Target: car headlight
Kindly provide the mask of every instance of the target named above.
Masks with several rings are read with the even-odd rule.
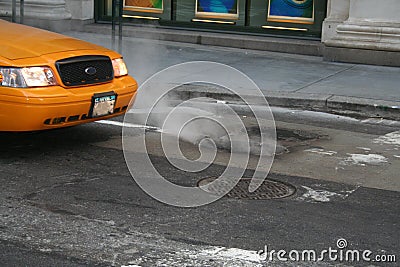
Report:
[[[38,87],[56,85],[57,83],[56,79],[52,70],[48,67],[34,67],[18,68],[0,67],[0,82],[1,86],[13,87],[18,88],[34,87]]]
[[[114,77],[118,77],[123,76],[128,74],[128,71],[125,63],[122,58],[117,58],[119,59],[113,59],[112,62],[113,67],[114,71]]]

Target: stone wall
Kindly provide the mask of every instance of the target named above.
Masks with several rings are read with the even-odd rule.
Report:
[[[324,57],[326,60],[394,66],[400,66],[400,0],[383,0],[379,1],[371,0],[329,0],[328,7],[328,15],[324,23],[322,41],[325,45]]]
[[[79,28],[82,24],[94,22],[94,0],[24,0],[24,24],[30,25],[42,28],[60,32]],[[3,17],[10,18],[12,13],[12,0],[0,0],[0,16]],[[19,5],[20,1],[17,0],[17,21],[19,21],[19,12],[20,8]]]

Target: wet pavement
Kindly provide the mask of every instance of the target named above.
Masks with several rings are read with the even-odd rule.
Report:
[[[350,249],[369,249],[375,254],[395,254],[398,250],[399,228],[398,221],[399,191],[376,189],[366,183],[358,184],[352,181],[367,179],[363,176],[377,168],[381,173],[376,177],[384,186],[386,177],[382,173],[386,169],[399,166],[393,161],[382,166],[348,166],[348,181],[330,179],[332,169],[324,163],[324,157],[331,158],[329,154],[306,151],[312,147],[323,147],[318,142],[326,142],[323,152],[330,151],[332,146],[336,146],[336,151],[344,155],[367,140],[376,140],[396,130],[392,127],[357,122],[360,127],[354,127],[351,123],[333,119],[319,126],[317,131],[307,123],[307,117],[297,113],[297,131],[291,131],[284,119],[284,112],[280,112],[278,124],[286,125],[280,139],[292,142],[299,140],[298,146],[289,147],[289,152],[278,157],[268,178],[295,186],[296,192],[287,198],[267,200],[225,197],[210,205],[192,209],[171,207],[156,201],[142,191],[133,180],[127,168],[121,148],[121,128],[116,120],[114,125],[95,123],[61,130],[24,134],[1,134],[1,181],[0,234],[4,249],[2,261],[11,266],[17,262],[42,262],[42,266],[62,265],[66,260],[70,266],[78,265],[139,266],[262,266],[268,263],[256,254],[267,245],[271,249],[313,249],[321,251],[330,247],[335,248],[338,238],[345,238]],[[172,182],[193,187],[203,178],[218,176],[224,169],[223,161],[226,151],[220,151],[221,158],[203,172],[187,174],[176,169],[161,155],[157,140],[160,133],[148,131],[149,154],[157,169]],[[296,158],[304,164],[304,170],[312,170],[311,163],[322,177],[309,178],[291,173],[299,171]],[[338,262],[326,261],[317,263],[309,262],[299,262],[298,266],[336,266]],[[344,133],[352,137],[352,146],[340,143]],[[276,260],[268,266],[291,266],[293,262],[283,262]],[[197,148],[186,142],[187,153],[198,153]],[[364,266],[365,262],[355,263],[341,262],[343,266]],[[141,167],[137,161],[137,174],[146,177]],[[281,163],[291,156],[290,165]],[[397,176],[391,176],[391,182],[397,181]],[[253,174],[250,167],[245,176]],[[300,128],[300,117],[305,129]],[[136,154],[132,145],[130,153]],[[285,168],[288,173],[281,173]],[[288,116],[288,120],[296,118]]]

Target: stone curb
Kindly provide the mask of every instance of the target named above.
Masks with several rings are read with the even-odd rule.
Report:
[[[312,94],[283,92],[266,92],[265,98],[270,106],[274,106],[281,107],[324,112],[363,118],[375,117],[384,119],[400,121],[400,102],[396,101],[392,101],[378,100],[354,97],[341,96],[322,94]],[[174,92],[175,96],[182,100],[187,100],[192,98],[205,97],[212,98],[218,100],[225,101],[228,103],[238,105],[244,105],[239,96],[225,92],[217,92],[216,90],[202,89],[186,86]],[[253,105],[257,105],[262,103],[258,97],[250,96]],[[243,108],[240,110],[249,110]]]

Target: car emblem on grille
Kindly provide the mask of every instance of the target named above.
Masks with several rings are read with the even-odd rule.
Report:
[[[88,67],[85,69],[85,73],[89,75],[93,75],[97,73],[97,69],[93,67]]]

